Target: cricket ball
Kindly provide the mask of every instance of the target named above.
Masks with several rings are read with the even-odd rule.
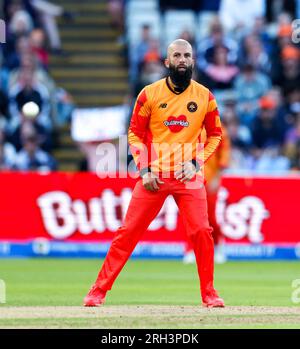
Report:
[[[28,118],[34,118],[38,115],[40,111],[39,107],[36,103],[31,101],[32,102],[28,102],[23,105],[22,110],[23,115]]]

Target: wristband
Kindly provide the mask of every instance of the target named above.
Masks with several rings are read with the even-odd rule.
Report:
[[[196,170],[196,172],[200,171],[200,166],[199,162],[195,159],[192,159],[191,161],[194,166],[195,166]]]
[[[151,168],[150,167],[146,167],[140,170],[140,174],[141,178],[144,174],[151,172]]]

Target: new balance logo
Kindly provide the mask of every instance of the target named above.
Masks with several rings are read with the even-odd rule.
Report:
[[[163,108],[161,109],[167,108],[167,103],[161,103],[159,107],[159,108]]]

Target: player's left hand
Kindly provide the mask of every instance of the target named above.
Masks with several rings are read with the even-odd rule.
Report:
[[[196,174],[196,168],[191,161],[186,161],[188,162],[181,162],[178,164],[179,168],[180,169],[175,172],[175,178],[181,182],[185,183],[193,179]]]

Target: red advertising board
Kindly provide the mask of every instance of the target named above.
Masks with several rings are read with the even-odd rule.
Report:
[[[224,176],[222,182],[222,186],[219,192],[217,208],[217,218],[222,228],[222,232],[226,237],[228,242],[272,243],[277,244],[294,244],[300,242],[300,219],[299,215],[300,201],[300,176],[282,177],[240,177]]]
[[[112,239],[125,214],[136,179],[108,178],[102,179],[91,173],[51,173],[47,174],[27,173],[0,173],[0,240],[13,241],[23,241],[41,237],[63,241],[106,241]],[[273,178],[263,177],[233,177],[225,176],[223,182],[217,206],[217,216],[227,241],[231,243],[253,243],[296,244],[300,241],[300,221],[299,217],[300,197],[300,177]],[[170,196],[160,213],[143,236],[142,241],[179,242],[184,240],[184,233],[179,219],[176,204]]]
[[[102,179],[91,173],[52,173],[43,175],[35,173],[0,173],[0,240],[23,240],[44,237],[50,239],[76,241],[111,240],[125,215],[136,180],[131,178],[122,179],[109,178]],[[148,231],[143,236],[142,241],[182,241],[183,233],[178,222],[177,206],[170,196],[166,201],[160,213],[151,224]]]

